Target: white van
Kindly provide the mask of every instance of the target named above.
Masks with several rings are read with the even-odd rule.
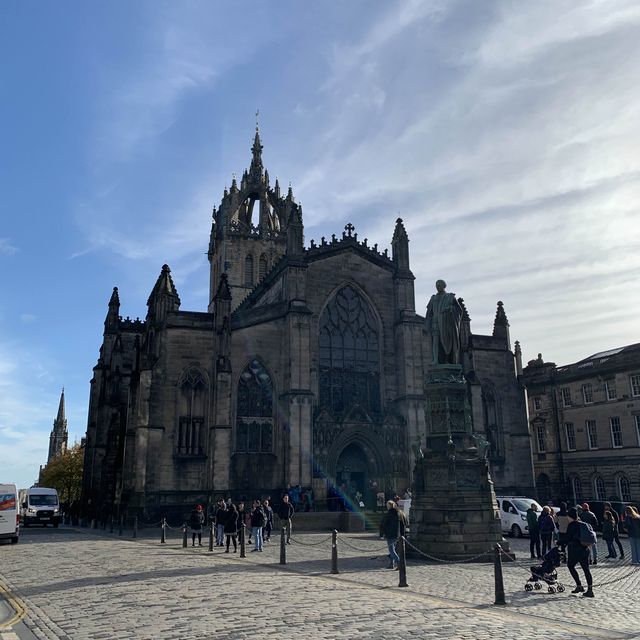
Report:
[[[19,521],[18,498],[17,489],[15,484],[4,484],[0,483],[0,540],[9,538],[12,544],[18,543],[19,537]]]
[[[516,537],[521,537],[528,534],[527,515],[527,511],[534,503],[538,508],[538,517],[543,509],[536,500],[519,496],[507,496],[505,497],[496,497],[498,507],[501,520],[502,533]]]
[[[37,487],[31,487],[25,491],[21,489],[21,508],[22,522],[24,527],[28,527],[32,524],[42,524],[44,527],[51,523],[54,527],[58,527],[61,520],[60,508],[57,490],[53,488]]]

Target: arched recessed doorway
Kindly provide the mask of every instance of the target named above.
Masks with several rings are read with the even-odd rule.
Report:
[[[338,458],[336,465],[336,485],[349,496],[354,496],[358,490],[363,495],[368,484],[368,469],[367,458],[361,446],[352,442],[343,450]]]

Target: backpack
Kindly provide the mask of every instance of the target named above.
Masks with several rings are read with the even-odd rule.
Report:
[[[586,523],[587,522],[578,521],[579,528],[578,535],[578,540],[583,546],[588,548],[597,543],[597,538],[596,534],[590,524]]]

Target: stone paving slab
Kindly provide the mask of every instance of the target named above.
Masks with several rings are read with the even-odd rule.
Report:
[[[280,567],[278,541],[266,545],[263,553],[247,553],[247,558],[215,548],[209,553],[207,547],[182,549],[180,532],[170,532],[166,546],[159,543],[158,531],[142,531],[136,541],[92,530],[31,531],[9,550],[13,560],[0,566],[0,576],[24,602],[28,611],[25,623],[37,638],[199,638],[213,636],[217,638],[418,638],[473,638],[477,640],[513,637],[527,638],[631,638],[640,632],[638,625],[640,571],[598,591],[592,601],[566,594],[527,593],[522,589],[529,571],[519,564],[504,564],[505,586],[511,607],[493,607],[493,568],[491,564],[425,564],[410,560],[408,571],[409,588],[398,589],[398,573],[384,569],[386,550],[384,542],[370,535],[359,534],[339,536],[339,576],[329,576],[330,538],[327,534],[299,534],[287,548],[288,565]],[[594,568],[595,583],[624,576],[631,567],[610,562]],[[513,546],[525,549],[529,541],[514,541]]]

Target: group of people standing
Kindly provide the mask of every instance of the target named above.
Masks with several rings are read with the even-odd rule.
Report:
[[[571,593],[581,593],[586,597],[593,597],[593,580],[589,565],[598,565],[598,550],[597,543],[587,544],[581,536],[581,523],[587,523],[594,532],[599,525],[597,517],[590,509],[586,502],[578,507],[567,508],[567,503],[563,502],[557,514],[550,506],[544,506],[538,515],[538,504],[532,503],[527,513],[527,522],[530,539],[530,550],[531,558],[542,558],[551,549],[554,540],[563,552],[567,552],[567,567],[577,585]],[[606,558],[617,559],[615,543],[619,551],[619,558],[624,559],[624,551],[619,537],[620,517],[609,502],[605,502],[602,526],[602,536],[607,544],[608,554]],[[640,514],[634,506],[626,506],[624,516],[624,526],[629,536],[632,563],[640,565]],[[585,577],[587,588],[586,592],[576,569],[577,564],[581,567]]]
[[[244,524],[248,532],[248,544],[252,545],[252,537],[254,541],[254,552],[262,552],[264,543],[269,542],[274,524],[274,511],[269,499],[254,499],[250,510],[246,509],[244,501],[240,501],[236,504],[229,500],[220,499],[216,504],[211,506],[208,511],[209,523],[213,528],[215,536],[215,546],[222,547],[226,546],[225,552],[229,554],[231,545],[233,545],[233,553],[237,552],[239,534]],[[192,537],[192,546],[195,547],[197,538],[198,546],[202,546],[202,530],[206,521],[203,505],[197,505],[191,512],[189,521]],[[280,524],[285,527],[286,543],[290,545],[294,508],[286,493],[276,513],[280,519]]]

